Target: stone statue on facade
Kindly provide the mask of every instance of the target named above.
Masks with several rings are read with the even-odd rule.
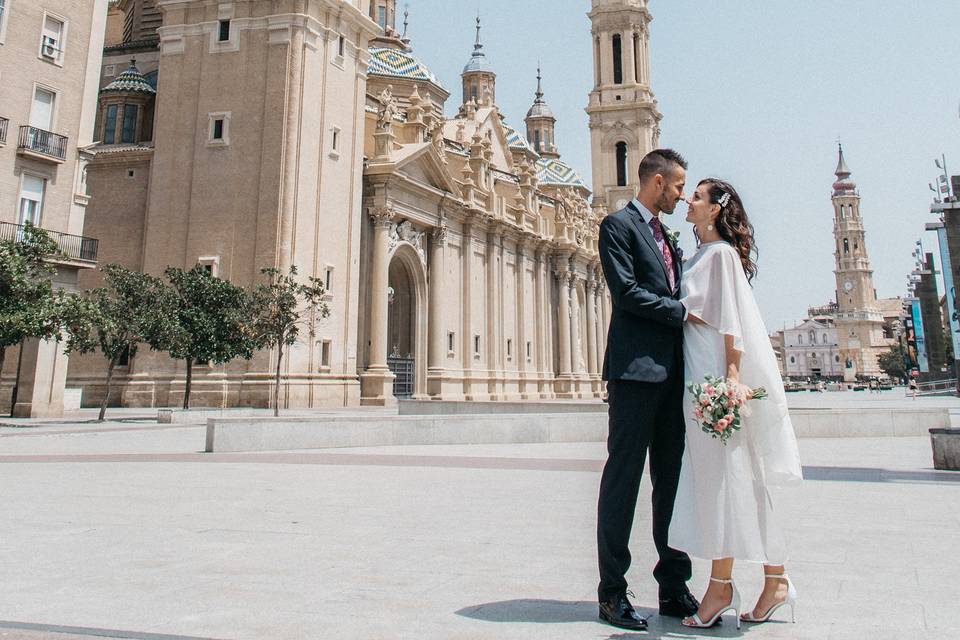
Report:
[[[378,99],[380,104],[378,112],[377,129],[383,131],[391,131],[395,115],[399,112],[399,104],[397,99],[392,92],[392,85],[388,85],[380,94]]]

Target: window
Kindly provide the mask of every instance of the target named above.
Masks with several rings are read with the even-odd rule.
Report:
[[[135,140],[135,132],[138,110],[138,105],[125,104],[123,112],[123,118],[121,134],[121,142],[126,143],[133,143]]]
[[[106,112],[103,137],[103,144],[115,144],[115,135],[117,115],[118,106],[115,103],[107,107]]]
[[[616,160],[617,182],[617,186],[627,186],[627,144],[624,142],[618,142],[616,145]]]
[[[203,267],[203,269],[213,277],[218,277],[219,271],[219,256],[202,256],[197,259],[197,264]]]
[[[815,332],[811,330],[809,333],[810,340],[811,344],[816,344],[816,336]]]
[[[532,357],[532,342],[527,340],[526,345],[526,357],[528,361],[530,361]]]
[[[796,361],[794,356],[791,356],[790,358],[790,362],[791,364],[795,364]]]
[[[835,362],[838,363],[840,362],[840,356],[838,355],[836,356],[835,357]]]
[[[325,268],[324,285],[324,292],[328,294],[332,287],[332,278],[334,267],[329,265]]]
[[[0,0],[0,41],[2,41],[2,36],[4,32],[4,24],[6,12],[6,0]]]
[[[41,178],[27,174],[22,174],[21,183],[18,216],[18,224],[24,224],[28,222],[36,226],[40,225],[43,197],[45,185],[45,180]]]
[[[230,144],[230,120],[231,116],[230,112],[214,112],[209,114],[209,123],[208,146],[225,146]]]
[[[47,60],[59,65],[62,64],[64,44],[65,42],[65,22],[50,15],[45,15],[41,34],[40,53],[41,59]]]
[[[614,84],[623,84],[622,54],[622,39],[620,34],[614,34],[612,41],[613,64]]]
[[[218,42],[226,42],[230,40],[230,32],[231,20],[220,20],[218,28]]]
[[[538,152],[542,150],[541,147],[541,137],[540,130],[534,130],[534,147]]]
[[[447,346],[448,354],[450,355],[454,354],[455,350],[455,332],[447,332]]]
[[[512,359],[512,339],[507,339],[506,342],[506,354],[508,359]]]
[[[474,335],[474,356],[479,358],[480,354],[480,335]]]
[[[337,55],[342,58],[345,53],[345,47],[346,41],[345,36],[341,34],[338,39],[337,51]]]
[[[823,343],[826,344],[828,343],[828,336],[825,332],[823,335]]]
[[[798,341],[798,344],[803,344],[803,337],[802,335],[798,335],[797,337]]]
[[[840,219],[844,219],[845,217],[845,207],[844,205],[840,205],[839,209],[839,213]]]
[[[127,177],[130,178],[134,178],[135,176],[135,170],[133,169],[128,169],[127,172]]]
[[[387,10],[385,5],[381,5],[377,7],[377,22],[382,29],[386,30],[387,20]]]
[[[30,119],[30,126],[47,131],[52,131],[56,99],[56,94],[52,91],[38,87],[35,87]]]
[[[115,76],[116,72],[116,65],[104,65],[104,76],[110,77]]]
[[[849,240],[845,238],[843,240],[843,253],[848,255],[849,251]]]
[[[329,370],[331,365],[331,340],[327,339],[319,341],[320,351],[320,368],[324,370]]]
[[[338,127],[332,127],[331,132],[331,147],[330,156],[334,158],[338,158],[339,156],[340,139],[341,129]]]
[[[121,354],[117,362],[117,366],[124,367],[128,367],[130,363],[130,348],[128,345]]]

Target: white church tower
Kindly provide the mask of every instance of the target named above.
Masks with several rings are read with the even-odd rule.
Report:
[[[594,204],[604,206],[610,211],[622,208],[638,192],[637,169],[641,157],[659,145],[659,123],[661,119],[650,83],[649,26],[652,17],[648,9],[648,0],[592,0],[592,10],[588,15],[592,23],[595,85],[589,96],[588,114],[591,134]]]

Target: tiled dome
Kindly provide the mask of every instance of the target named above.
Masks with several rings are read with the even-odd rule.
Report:
[[[152,95],[156,94],[156,90],[154,89],[135,65],[132,60],[130,66],[116,77],[113,81],[101,90],[102,93],[140,93]]]
[[[535,153],[534,149],[522,134],[512,127],[505,121],[500,121],[505,131],[508,145],[511,149],[519,149]]]
[[[428,81],[438,86],[442,87],[439,80],[427,67],[411,54],[401,50],[390,48],[369,48],[370,58],[368,74],[390,77],[397,77]]]
[[[581,176],[571,167],[559,159],[553,159],[541,158],[536,162],[537,170],[537,176],[540,184],[578,187],[587,188]]]

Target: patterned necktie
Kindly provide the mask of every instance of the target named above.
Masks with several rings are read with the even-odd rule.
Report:
[[[668,280],[671,291],[675,290],[675,279],[674,262],[673,257],[666,240],[661,221],[656,217],[652,217],[649,224],[652,229],[655,239],[662,252],[668,275]]]

